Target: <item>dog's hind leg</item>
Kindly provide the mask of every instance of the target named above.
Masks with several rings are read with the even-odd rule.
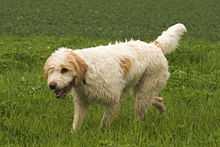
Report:
[[[104,113],[101,121],[100,128],[106,128],[110,127],[111,124],[113,120],[117,117],[120,110],[120,103],[118,102],[113,104],[107,105],[105,106],[105,110],[106,109]]]
[[[74,99],[74,116],[73,125],[73,129],[72,127],[73,131],[74,131],[80,128],[83,122],[83,121],[88,109],[88,104],[80,99],[81,98],[77,97]]]
[[[136,116],[141,120],[143,120],[145,115],[145,112],[146,108],[152,105],[156,107],[160,112],[164,112],[165,110],[165,106],[163,102],[163,98],[158,96],[160,92],[166,84],[166,82],[169,76],[169,72],[166,70],[161,70],[156,73],[152,74],[144,74],[142,78],[138,84],[135,90],[135,108]]]

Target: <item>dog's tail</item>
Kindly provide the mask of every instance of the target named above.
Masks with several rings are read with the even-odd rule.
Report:
[[[161,48],[164,54],[168,54],[172,52],[177,48],[178,44],[179,41],[182,35],[186,32],[187,32],[186,28],[183,24],[179,23],[177,24],[176,24],[170,27],[165,31],[153,42],[157,47]]]

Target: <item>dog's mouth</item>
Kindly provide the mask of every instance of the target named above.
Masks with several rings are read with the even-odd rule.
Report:
[[[56,96],[56,98],[61,98],[66,96],[67,91],[64,89],[58,89],[54,91],[54,92]]]
[[[64,98],[72,88],[74,85],[74,80],[72,80],[68,85],[62,88],[58,88],[54,90],[54,92],[56,96],[56,98]]]

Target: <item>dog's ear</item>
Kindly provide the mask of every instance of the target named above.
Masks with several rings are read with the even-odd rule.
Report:
[[[82,58],[73,52],[72,51],[67,55],[67,59],[69,63],[71,63],[72,66],[75,70],[80,81],[85,79],[85,75],[87,71],[88,67],[88,66]]]
[[[43,68],[43,76],[46,80],[48,77],[48,72],[49,68],[48,65],[48,61],[46,61]]]
[[[52,65],[53,62],[52,57],[51,59],[51,55],[46,61],[43,68],[43,76],[46,80],[48,77],[48,72],[51,70],[53,70],[53,63]]]

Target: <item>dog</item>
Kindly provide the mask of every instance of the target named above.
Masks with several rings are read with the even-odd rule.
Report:
[[[93,103],[98,103],[104,106],[105,110],[101,122],[100,127],[109,127],[114,119],[117,115],[120,107],[120,100],[124,93],[129,90],[133,90],[133,92],[135,99],[134,101],[135,113],[138,119],[143,120],[145,115],[146,108],[150,106],[154,106],[161,112],[165,111],[165,106],[163,101],[163,97],[159,96],[160,91],[164,88],[169,77],[168,62],[165,55],[174,51],[177,47],[182,35],[187,31],[185,26],[181,22],[170,27],[159,36],[155,41],[148,43],[138,40],[133,40],[102,46],[74,50],[66,48],[59,48],[48,58],[44,66],[44,73],[49,87],[55,94],[57,98],[63,97],[71,91],[74,93],[74,117],[72,129],[77,131],[81,126],[89,106]]]

